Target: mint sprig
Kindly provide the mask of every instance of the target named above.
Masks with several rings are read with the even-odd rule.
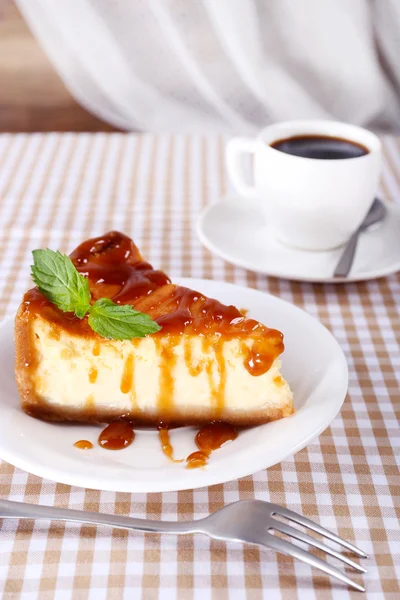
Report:
[[[133,337],[144,337],[160,330],[160,326],[154,321],[147,314],[136,311],[129,305],[117,305],[108,298],[103,298],[96,301],[94,305],[90,309],[88,321],[91,328],[101,336],[120,340],[129,339]],[[130,335],[134,330],[134,336]]]
[[[92,306],[88,280],[79,273],[69,257],[49,249],[33,250],[34,263],[31,268],[33,281],[41,292],[63,312],[73,312],[78,318],[83,319],[88,313],[88,325],[97,333],[105,338],[123,340],[143,337],[161,330],[160,326],[146,314],[135,310],[129,305],[118,305],[108,298],[99,299]]]
[[[79,274],[69,257],[60,253],[59,251],[55,252],[49,249],[39,249],[32,251],[34,263],[31,268],[32,278],[40,291],[54,304],[61,310],[65,312],[74,312],[77,317],[81,319],[86,315],[90,308],[90,302],[91,296],[89,288],[88,280]]]

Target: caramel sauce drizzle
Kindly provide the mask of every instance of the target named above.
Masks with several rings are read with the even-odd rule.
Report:
[[[209,458],[212,452],[218,449],[227,442],[235,440],[238,434],[236,430],[232,425],[222,422],[213,422],[202,427],[197,433],[195,437],[195,443],[199,449],[188,456],[186,460],[186,468],[190,469],[202,467],[206,466]],[[100,447],[110,450],[120,450],[129,446],[135,440],[135,434],[132,421],[117,419],[106,426],[99,436],[98,440]],[[170,441],[169,429],[167,425],[160,423],[158,430],[159,439],[163,453],[174,463],[180,463],[184,460],[178,460],[174,458],[173,448]],[[81,440],[73,445],[80,448],[89,448],[93,447],[91,443],[85,440]]]
[[[49,332],[49,337],[54,340],[59,341],[61,336],[60,330],[58,329],[54,326],[52,326]]]
[[[219,378],[219,382],[213,394],[216,400],[216,418],[220,418],[222,414],[224,408],[225,402],[226,372],[226,367],[225,360],[223,354],[223,341],[219,340],[214,347],[216,359],[218,367]]]
[[[262,341],[272,353],[278,355],[283,351],[282,334],[263,325],[252,319],[246,319],[236,307],[224,305],[215,299],[207,298],[198,292],[179,286],[173,285],[165,273],[153,269],[151,265],[143,260],[137,248],[131,239],[119,232],[109,232],[103,236],[83,242],[70,256],[78,271],[88,278],[90,290],[93,298],[108,297],[117,303],[130,304],[136,309],[147,313],[163,327],[160,333],[152,336],[171,334],[180,335],[184,332],[203,335],[214,334],[225,339],[231,339],[243,337]],[[34,287],[25,294],[24,302],[26,311],[39,313],[50,322],[72,333],[94,338],[98,342],[97,335],[89,328],[86,318],[79,319],[70,313],[63,313]],[[100,348],[95,344],[93,352],[96,356]]]
[[[199,375],[203,369],[204,365],[204,361],[199,361],[197,365],[193,365],[192,344],[192,339],[189,337],[185,338],[184,345],[184,357],[185,363],[190,375],[193,377],[195,377]]]
[[[162,341],[159,338],[154,340],[156,345],[157,350],[160,357],[159,367],[160,371],[159,378],[158,403],[158,414],[160,418],[168,422],[173,408],[174,388],[174,376],[173,372],[176,364],[177,358],[174,348],[177,342],[176,337],[171,335]]]
[[[158,429],[158,434],[161,445],[161,448],[163,452],[171,461],[175,463],[179,463],[183,462],[183,459],[175,459],[174,456],[173,448],[170,441],[169,429],[161,424]]]
[[[198,432],[195,438],[195,442],[199,450],[192,453],[187,457],[186,461],[187,463],[186,468],[190,469],[202,467],[206,466],[208,459],[213,451],[219,448],[228,441],[235,440],[238,434],[235,428],[231,424],[220,422],[214,422],[202,427]]]
[[[120,389],[123,394],[126,394],[130,392],[132,388],[134,373],[134,358],[132,353],[128,355],[125,361],[120,385]]]
[[[94,407],[94,396],[95,395],[91,394],[87,397],[86,401],[85,406],[88,411],[88,412],[92,412],[92,411]]]
[[[83,449],[85,450],[94,448],[93,447],[93,445],[90,441],[86,440],[80,440],[74,443],[74,447],[78,448],[79,449]]]
[[[213,376],[213,363],[211,359],[208,355],[211,344],[210,340],[204,336],[202,339],[202,352],[204,356],[204,364],[211,396],[212,400],[214,401],[214,405],[216,405],[216,393]]]
[[[128,447],[135,440],[135,434],[131,422],[122,419],[120,420],[116,420],[107,425],[104,430],[100,434],[98,440],[99,446],[108,450],[119,450]]]
[[[101,346],[99,341],[95,341],[92,352],[94,356],[100,356]]]
[[[89,370],[89,375],[88,373],[89,381],[89,382],[93,384],[96,382],[98,375],[98,371],[96,367],[91,367]]]

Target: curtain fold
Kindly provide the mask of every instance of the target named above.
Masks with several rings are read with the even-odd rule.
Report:
[[[113,125],[128,130],[163,131],[214,131],[251,133],[270,122],[296,118],[331,118],[347,121],[381,131],[400,132],[400,0],[228,0],[22,0],[16,1],[25,19],[74,97],[89,110]]]

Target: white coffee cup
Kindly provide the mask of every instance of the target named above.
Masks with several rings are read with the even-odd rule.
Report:
[[[300,120],[274,124],[265,128],[256,138],[234,138],[228,142],[226,150],[226,164],[229,176],[237,192],[244,198],[257,199],[264,213],[271,232],[280,240],[288,245],[309,250],[322,250],[334,248],[344,244],[361,223],[367,213],[376,194],[379,180],[381,160],[381,144],[379,138],[371,132],[353,125],[333,121],[315,120]],[[365,146],[369,153],[354,158],[322,159],[294,156],[273,148],[271,144],[280,140],[303,135],[314,135],[341,138]],[[246,182],[242,160],[245,153],[253,155],[253,184]]]

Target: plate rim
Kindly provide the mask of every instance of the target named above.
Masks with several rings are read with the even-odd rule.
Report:
[[[197,473],[191,476],[192,471],[187,472],[187,483],[183,480],[177,484],[173,478],[160,482],[153,480],[137,482],[133,479],[127,482],[120,479],[104,479],[100,486],[97,477],[91,478],[90,473],[84,474],[73,474],[62,472],[58,475],[55,467],[41,464],[38,468],[23,457],[14,454],[3,447],[0,439],[0,458],[20,469],[39,477],[71,486],[104,491],[136,493],[157,493],[198,489],[237,480],[273,466],[293,456],[321,434],[329,426],[340,411],[347,395],[349,378],[348,373],[348,366],[344,353],[337,340],[325,325],[305,310],[282,298],[255,288],[243,286],[238,284],[210,279],[177,277],[173,279],[179,284],[197,287],[203,283],[208,284],[222,285],[229,288],[262,295],[279,304],[289,305],[290,309],[300,313],[304,313],[320,327],[324,330],[335,347],[341,362],[342,378],[342,385],[340,390],[337,394],[338,400],[330,405],[331,409],[326,411],[326,418],[301,441],[289,450],[278,451],[277,458],[271,463],[266,465],[267,461],[261,459],[253,461],[254,467],[250,470],[247,462],[242,466],[241,461],[235,465],[234,474],[228,469],[222,473],[219,469],[214,472],[204,470],[206,482],[201,476],[199,483]],[[0,332],[3,327],[12,326],[14,317],[10,316],[0,321]],[[1,411],[1,395],[0,397],[0,413]]]
[[[196,233],[201,243],[210,251],[229,263],[252,272],[261,274],[280,279],[292,281],[312,283],[327,283],[331,284],[352,283],[382,278],[400,271],[400,257],[395,265],[384,269],[376,269],[367,273],[350,275],[347,277],[328,277],[324,278],[311,276],[306,278],[288,274],[284,274],[278,270],[256,268],[246,260],[233,258],[227,253],[214,244],[205,234],[203,224],[209,213],[219,204],[234,199],[240,199],[240,195],[233,193],[226,193],[217,200],[210,203],[202,209],[197,219],[195,226]],[[393,212],[397,212],[400,218],[400,207],[394,202],[381,199],[388,208],[389,214]],[[369,233],[365,231],[364,235]]]

